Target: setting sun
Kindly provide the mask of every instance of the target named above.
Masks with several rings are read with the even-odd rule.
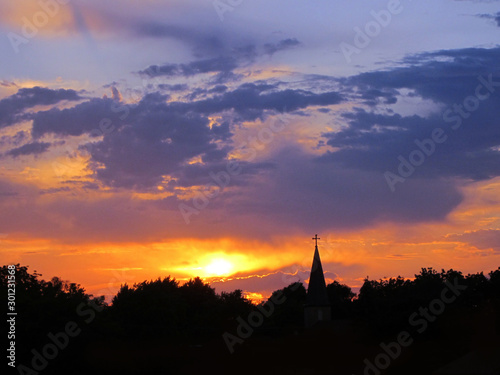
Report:
[[[212,276],[223,276],[227,275],[232,271],[233,267],[233,265],[228,261],[223,259],[217,258],[219,259],[215,259],[208,265],[205,268],[206,273]]]

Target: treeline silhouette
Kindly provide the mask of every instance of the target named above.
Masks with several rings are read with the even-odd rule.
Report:
[[[18,363],[29,364],[33,356],[33,349],[41,350],[48,341],[48,333],[64,332],[66,323],[75,322],[82,331],[71,342],[71,350],[61,350],[57,358],[50,361],[51,368],[72,369],[75,361],[82,361],[82,356],[89,355],[89,348],[93,343],[128,342],[174,342],[178,345],[202,345],[213,342],[223,345],[221,335],[225,332],[235,333],[237,328],[254,311],[273,311],[254,328],[253,337],[280,337],[304,332],[304,306],[306,298],[306,289],[302,283],[294,283],[274,292],[269,300],[258,306],[246,299],[242,290],[218,293],[200,278],[195,278],[182,285],[170,276],[131,285],[123,284],[110,304],[105,303],[103,296],[91,296],[81,285],[64,281],[56,277],[46,282],[37,271],[29,273],[28,267],[16,264],[16,350]],[[500,267],[486,275],[480,273],[464,275],[459,271],[451,270],[439,272],[431,268],[424,268],[411,280],[400,277],[377,280],[365,279],[358,295],[350,287],[335,281],[326,287],[332,310],[332,321],[349,321],[362,329],[360,340],[378,340],[390,337],[402,329],[409,330],[409,317],[436,299],[442,299],[442,292],[451,285],[461,285],[460,293],[446,308],[442,315],[447,316],[446,322],[467,337],[473,334],[479,320],[500,335]],[[1,300],[6,304],[8,297],[7,289],[9,270],[6,265],[0,269]],[[430,339],[448,329],[446,324],[430,325],[421,340]],[[279,297],[281,303],[269,306],[274,297]]]
[[[118,333],[127,337],[144,338],[160,335],[164,337],[187,338],[204,338],[219,334],[227,322],[241,315],[248,315],[253,308],[252,303],[244,297],[242,290],[236,290],[229,293],[223,292],[217,295],[214,289],[197,277],[181,285],[169,276],[165,278],[152,281],[144,281],[133,286],[123,285],[113,299],[112,304],[109,308],[109,318],[118,324]]]

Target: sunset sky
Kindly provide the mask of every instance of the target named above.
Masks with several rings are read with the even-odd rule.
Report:
[[[199,275],[221,292],[242,289],[252,297],[265,296],[296,281],[308,281],[316,232],[326,277],[358,289],[366,275],[373,279],[400,275],[411,278],[423,267],[452,268],[469,273],[495,270],[500,264],[500,0],[373,1],[225,0],[0,0],[0,256],[3,264],[22,263],[50,278],[56,276],[81,284],[91,293],[112,296],[121,285],[170,275],[182,281]]]

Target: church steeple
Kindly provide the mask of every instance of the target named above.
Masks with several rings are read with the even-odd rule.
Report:
[[[326,284],[322,267],[321,261],[317,244],[318,238],[317,233],[314,238],[312,239],[316,241],[315,249],[307,293],[306,301],[306,305],[311,306],[325,306],[329,305],[328,297],[327,295]]]
[[[305,312],[305,323],[306,327],[312,326],[319,321],[327,321],[331,320],[331,310],[326,288],[326,284],[323,271],[320,257],[317,243],[318,239],[317,233],[313,239],[315,242],[315,248],[306,299]]]

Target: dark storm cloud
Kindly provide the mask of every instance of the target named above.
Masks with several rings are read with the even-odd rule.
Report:
[[[424,99],[429,99],[439,103],[450,104],[457,102],[462,102],[464,98],[472,94],[478,83],[478,75],[491,75],[500,76],[500,47],[490,49],[472,48],[457,50],[447,50],[410,56],[404,60],[407,66],[398,67],[383,71],[369,72],[339,80],[349,89],[356,87],[361,92],[369,92],[373,90],[407,89],[413,90]]]
[[[375,106],[379,104],[395,104],[397,101],[397,96],[398,92],[393,89],[388,91],[384,91],[376,89],[369,89],[363,91],[360,96],[363,101],[363,103],[371,106]]]
[[[500,27],[500,12],[499,12],[495,14],[482,14],[478,15],[480,18],[491,19],[495,21],[498,27]]]
[[[235,57],[230,56],[228,57],[220,57],[202,60],[193,61],[189,63],[156,65],[152,65],[138,73],[149,78],[153,78],[162,76],[171,77],[179,76],[188,77],[206,73],[218,73],[210,80],[214,84],[219,84],[238,80],[241,76],[232,71],[239,66]]]
[[[190,186],[208,183],[210,171],[225,170],[228,152],[232,149],[229,140],[231,133],[230,121],[223,121],[209,127],[208,115],[233,109],[241,116],[262,116],[265,109],[280,111],[287,105],[292,109],[317,104],[323,105],[337,102],[341,99],[337,93],[317,94],[287,90],[282,92],[264,93],[274,86],[246,84],[216,99],[187,103],[166,103],[163,96],[156,94],[147,95],[136,105],[131,108],[126,125],[112,134],[105,135],[103,141],[95,144],[91,147],[92,164],[99,179],[112,186],[148,188],[160,183],[164,175],[170,175],[178,178],[178,186]],[[245,168],[244,175],[252,175],[260,170],[270,168],[269,163],[257,164],[241,163]],[[187,161],[195,157],[200,157],[204,164],[187,165]],[[216,140],[225,141],[224,145],[217,146]]]
[[[276,86],[265,84],[257,84],[250,83],[241,85],[236,89],[219,96],[190,103],[172,103],[172,107],[185,111],[189,108],[194,111],[207,114],[221,112],[227,110],[234,109],[244,120],[254,120],[262,116],[264,110],[272,110],[281,112],[285,111],[289,112],[315,105],[321,106],[337,104],[343,101],[343,97],[338,92],[327,92],[317,94],[309,91],[288,89],[279,91],[272,91]]]
[[[188,167],[186,163],[194,157],[201,157],[205,165],[200,173],[208,176],[210,170],[217,170],[218,166],[226,159],[230,150],[231,122],[241,119],[255,119],[264,116],[264,111],[288,112],[314,105],[338,104],[343,99],[337,92],[315,93],[302,90],[287,90],[277,91],[276,85],[262,84],[243,84],[231,92],[224,86],[215,86],[215,96],[209,99],[187,102],[166,102],[167,96],[156,93],[146,95],[138,104],[128,105],[122,114],[118,100],[95,98],[71,108],[61,110],[53,109],[35,114],[32,133],[36,138],[49,132],[60,136],[90,134],[99,129],[99,125],[104,118],[112,119],[113,133],[105,134],[103,140],[86,147],[91,153],[91,165],[94,169],[98,178],[108,185],[126,187],[151,187],[161,182],[164,175],[175,175],[184,176],[182,181],[188,186],[186,171],[195,167]],[[227,111],[235,111],[231,118],[215,125],[210,128],[208,116]],[[115,121],[120,114],[124,115],[124,119]],[[224,145],[217,145],[215,141],[225,141]]]
[[[151,113],[146,113],[133,114],[129,124],[117,132],[104,137],[103,141],[98,143],[91,148],[92,163],[97,163],[105,168],[96,167],[97,177],[108,185],[126,187],[150,187],[161,182],[162,176],[175,173],[191,158],[216,151],[217,147],[213,142],[214,135],[208,125],[208,120],[201,116],[195,114],[183,116],[173,113],[163,112]]]
[[[383,173],[388,170],[394,172],[398,168],[400,155],[407,159],[412,150],[420,150],[416,142],[422,142],[431,138],[434,129],[443,129],[446,138],[445,142],[434,146],[435,150],[423,164],[416,169],[416,175],[435,178],[446,177],[459,177],[477,180],[486,179],[500,175],[500,153],[493,148],[500,146],[500,130],[498,122],[500,100],[497,99],[483,104],[481,109],[471,115],[458,130],[452,130],[449,123],[444,122],[442,116],[434,116],[423,118],[418,116],[404,117],[397,115],[378,115],[361,110],[350,115],[349,126],[341,131],[323,135],[328,139],[327,144],[334,147],[339,147],[338,151],[328,152],[319,159],[323,161],[339,162],[348,167]]]
[[[32,115],[33,123],[32,133],[34,137],[39,137],[47,133],[51,133],[63,136],[78,136],[87,133],[93,136],[102,135],[103,130],[109,130],[109,128],[116,128],[121,122],[119,120],[125,118],[128,113],[128,107],[122,105],[114,99],[104,98],[94,98],[70,108],[63,109],[53,108],[47,111],[41,111]]]
[[[500,87],[488,87],[483,83],[489,81],[500,82],[500,70],[497,63],[500,59],[500,48],[490,50],[470,49],[455,51],[441,51],[437,53],[419,55],[411,59],[413,63],[410,67],[396,68],[391,71],[366,73],[349,78],[347,82],[369,92],[375,92],[373,96],[380,96],[376,91],[392,89],[415,89],[415,95],[430,99],[444,107],[443,111],[426,117],[416,116],[402,116],[398,114],[377,114],[358,109],[344,115],[348,125],[337,132],[325,134],[328,145],[338,148],[336,152],[329,152],[322,156],[320,160],[336,162],[351,168],[383,173],[397,169],[400,155],[407,159],[410,152],[419,148],[416,142],[431,138],[432,132],[436,129],[442,129],[447,141],[435,145],[435,149],[425,162],[416,169],[416,176],[439,179],[445,177],[458,177],[477,180],[486,179],[500,175],[500,152],[496,149],[500,144],[500,128],[497,121],[500,116]],[[473,111],[466,111],[472,101],[477,108]],[[482,100],[477,99],[477,92],[486,97]],[[435,61],[444,57],[448,59]],[[466,97],[469,104],[465,106]]]
[[[0,128],[11,125],[23,120],[23,112],[38,105],[54,105],[64,100],[75,101],[82,99],[76,91],[63,89],[54,90],[37,86],[32,88],[21,88],[16,94],[0,100]]]
[[[138,73],[152,78],[160,76],[181,76],[188,77],[203,73],[216,72],[230,72],[238,66],[235,58],[231,57],[221,57],[195,61],[188,63],[176,64],[152,65],[144,70]]]
[[[11,156],[16,157],[26,155],[37,155],[43,153],[47,151],[51,145],[51,143],[43,142],[32,142],[11,150],[5,154]]]
[[[328,108],[320,108],[316,110],[319,112],[322,113],[329,113],[332,111]]]
[[[280,41],[277,43],[268,43],[264,45],[264,53],[269,55],[273,55],[277,52],[293,48],[301,44],[300,43],[296,38],[289,38]]]
[[[219,94],[224,92],[228,90],[228,87],[224,85],[218,85],[214,87],[211,89],[207,91],[210,93],[217,93]]]
[[[202,157],[211,163],[219,161],[225,158],[229,149],[218,147],[215,141],[219,139],[227,139],[231,133],[228,125],[214,125],[211,129],[207,117],[192,111],[188,108],[184,111],[178,111],[165,101],[166,97],[158,94],[148,94],[138,104],[130,107],[130,113],[126,120],[126,124],[115,132],[105,135],[102,141],[92,145],[91,150],[91,164],[96,171],[97,177],[108,185],[126,187],[150,187],[161,182],[163,176],[178,173],[192,157]]]
[[[212,80],[212,83],[219,84],[238,80],[241,76],[234,73],[235,68],[247,66],[255,60],[260,55],[256,45],[250,44],[245,46],[229,48],[229,50],[214,57],[192,61],[187,63],[180,63],[178,64],[168,63],[160,65],[151,65],[138,73],[149,78],[153,78],[162,76],[171,77],[179,76],[190,77],[200,74],[207,73],[218,73]],[[275,44],[271,43],[265,44],[260,54],[269,55],[298,46],[301,43],[296,39],[285,39]]]
[[[158,87],[159,89],[171,92],[176,92],[185,91],[189,88],[187,84],[159,84]]]
[[[187,165],[188,160],[201,156],[204,166],[198,168],[197,174],[207,177],[211,170],[218,170],[226,159],[230,149],[231,123],[240,119],[253,120],[264,116],[264,111],[289,112],[315,105],[322,106],[339,103],[344,99],[336,92],[317,93],[301,90],[286,90],[278,91],[276,85],[261,84],[244,84],[231,91],[225,86],[217,86],[210,90],[215,96],[202,100],[187,102],[167,102],[167,96],[157,93],[147,94],[139,103],[120,108],[117,94],[115,99],[95,98],[63,110],[54,109],[34,114],[32,134],[37,137],[50,133],[60,136],[92,134],[97,131],[100,136],[99,126],[103,119],[110,119],[113,131],[105,135],[102,141],[84,146],[91,154],[91,167],[95,170],[97,178],[109,185],[123,187],[152,187],[161,182],[165,175],[179,176],[181,185],[196,184],[197,178],[193,172],[197,167]],[[232,113],[229,118],[210,127],[208,116],[228,111]],[[245,172],[251,174],[253,166],[249,166]],[[217,141],[226,142],[218,146]]]

